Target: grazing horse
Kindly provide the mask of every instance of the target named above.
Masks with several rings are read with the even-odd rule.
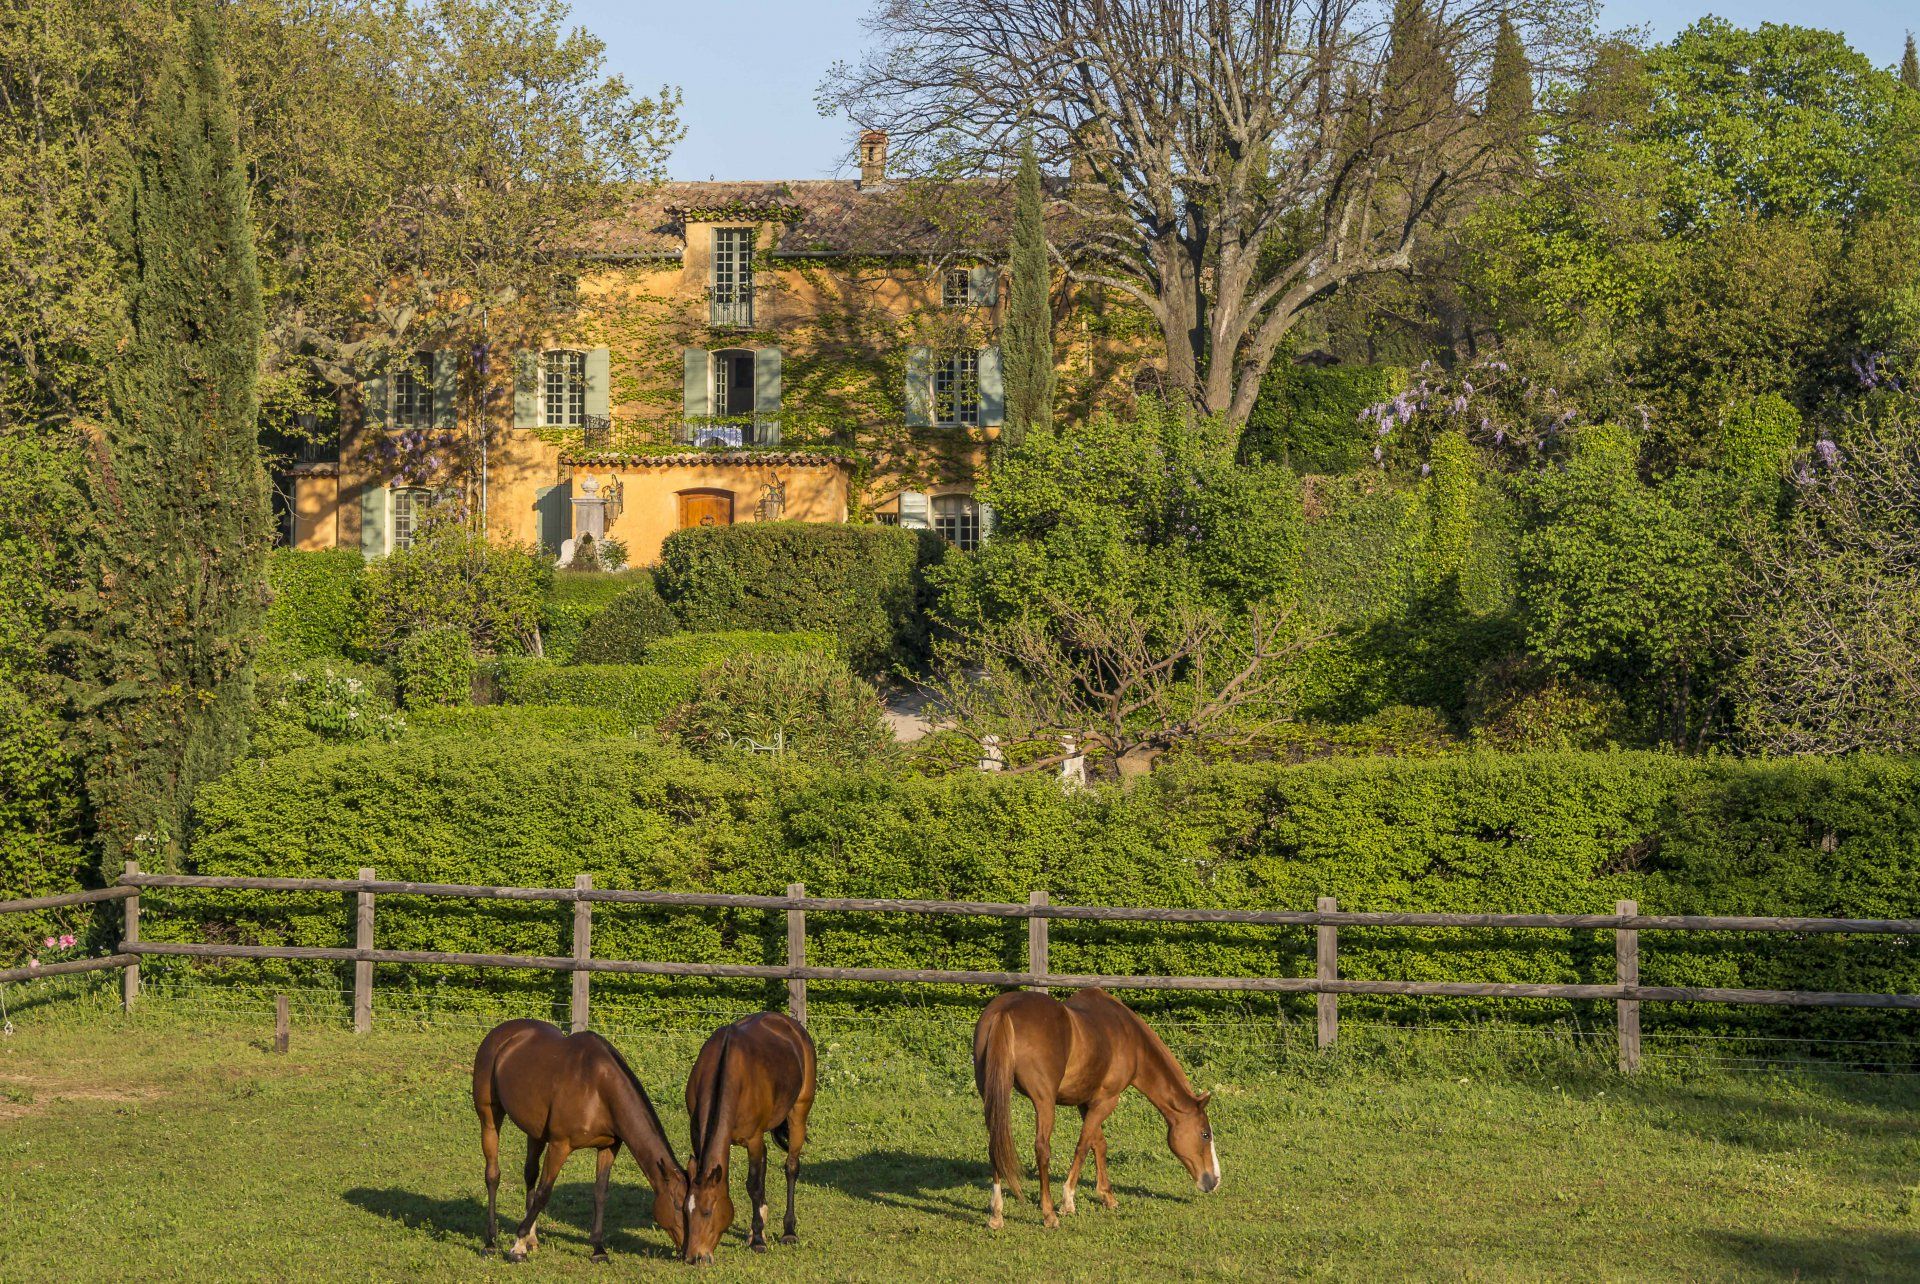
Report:
[[[622,1143],[631,1151],[655,1193],[653,1217],[678,1248],[685,1238],[684,1210],[687,1182],[643,1085],[618,1051],[603,1037],[586,1031],[569,1036],[544,1021],[521,1019],[501,1023],[484,1038],[476,1055],[473,1074],[473,1104],[480,1121],[488,1200],[485,1245],[490,1252],[496,1241],[496,1194],[500,1178],[499,1135],[501,1121],[508,1116],[530,1138],[525,1168],[526,1211],[507,1259],[520,1262],[539,1245],[535,1223],[548,1202],[559,1171],[574,1149],[598,1149],[591,1242],[593,1260],[604,1261],[603,1218],[611,1168]]]
[[[981,1014],[974,1035],[974,1077],[984,1105],[993,1175],[989,1227],[1003,1226],[1002,1182],[1020,1196],[1021,1166],[1014,1149],[1011,1125],[1011,1091],[1016,1087],[1033,1102],[1036,1118],[1036,1158],[1041,1187],[1040,1204],[1046,1227],[1059,1226],[1050,1191],[1050,1143],[1056,1104],[1078,1107],[1084,1122],[1064,1184],[1062,1209],[1075,1213],[1075,1186],[1090,1146],[1096,1163],[1096,1192],[1107,1208],[1116,1206],[1108,1180],[1103,1123],[1129,1085],[1140,1090],[1168,1121],[1168,1145],[1204,1193],[1219,1187],[1220,1171],[1207,1109],[1211,1093],[1194,1091],[1181,1068],[1159,1037],[1131,1010],[1103,990],[1090,987],[1061,1002],[1042,992],[1009,992],[996,997]]]
[[[816,1051],[804,1027],[783,1013],[767,1012],[749,1016],[716,1031],[703,1045],[685,1091],[691,1136],[684,1258],[691,1265],[711,1262],[715,1248],[733,1218],[728,1171],[731,1146],[745,1146],[749,1157],[748,1192],[753,1205],[749,1248],[766,1252],[766,1134],[785,1150],[786,1209],[781,1243],[796,1244],[795,1184],[808,1116],[815,1094]]]

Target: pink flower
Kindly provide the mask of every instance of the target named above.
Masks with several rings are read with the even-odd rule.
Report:
[[[41,966],[40,961],[36,958],[30,958],[27,965],[31,969],[37,969]]]
[[[60,937],[59,942],[61,948],[66,949],[70,949],[74,947],[76,943],[76,937],[71,934],[65,934]]]
[[[53,936],[47,936],[43,942],[44,947],[49,948],[55,948],[58,944],[57,939]]]

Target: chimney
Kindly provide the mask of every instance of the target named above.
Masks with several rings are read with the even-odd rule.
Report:
[[[858,141],[861,175],[860,184],[862,188],[883,185],[886,180],[888,135],[884,130],[870,129],[862,132]]]

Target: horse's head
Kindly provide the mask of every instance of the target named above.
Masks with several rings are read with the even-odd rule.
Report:
[[[1186,1168],[1202,1192],[1212,1192],[1220,1184],[1220,1170],[1208,1112],[1211,1092],[1201,1092],[1185,1104],[1167,1111],[1169,1147]]]
[[[682,1250],[686,1240],[686,1211],[689,1183],[685,1171],[675,1163],[668,1167],[665,1178],[655,1190],[652,1212],[654,1223],[667,1233],[676,1251]]]
[[[726,1167],[719,1159],[712,1162],[697,1161],[689,1166],[689,1187],[684,1201],[685,1235],[683,1250],[684,1261],[694,1265],[709,1264],[723,1234],[732,1223],[734,1212]],[[725,1156],[723,1137],[721,1157]]]

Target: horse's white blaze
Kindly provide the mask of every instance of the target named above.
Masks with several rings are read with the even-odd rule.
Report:
[[[687,1199],[686,1206],[686,1210],[688,1214],[692,1214],[695,1210],[695,1197],[690,1194]]]
[[[1210,1139],[1209,1152],[1209,1162],[1217,1184],[1222,1176],[1220,1166],[1217,1156],[1217,1145]]]

